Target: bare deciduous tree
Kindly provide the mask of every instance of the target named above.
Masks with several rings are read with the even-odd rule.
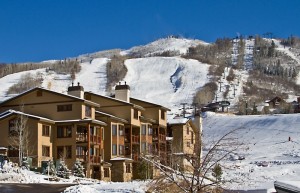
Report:
[[[240,129],[235,129],[225,134],[219,139],[205,146],[202,142],[201,137],[200,139],[196,137],[196,142],[193,154],[183,154],[181,159],[185,159],[191,169],[187,170],[180,168],[175,169],[169,166],[164,165],[157,161],[150,159],[146,157],[141,158],[155,165],[161,172],[161,177],[153,182],[155,182],[153,187],[155,190],[155,185],[161,186],[161,183],[156,183],[159,181],[165,184],[169,184],[170,186],[175,185],[179,192],[188,192],[192,193],[196,192],[215,191],[222,188],[222,184],[227,183],[233,179],[226,179],[222,178],[222,171],[225,166],[221,163],[230,156],[229,155],[236,153],[234,152],[243,144],[238,143],[238,139],[235,137],[235,133]],[[176,192],[173,186],[171,191]],[[165,190],[160,190],[163,192]]]

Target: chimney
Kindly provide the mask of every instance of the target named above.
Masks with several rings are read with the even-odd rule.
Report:
[[[196,127],[197,131],[195,133],[196,147],[195,145],[196,149],[194,150],[196,150],[196,154],[199,154],[200,158],[202,158],[202,117],[200,116],[200,112],[196,112],[194,117],[193,122]]]
[[[116,85],[115,90],[115,98],[121,100],[128,102],[130,102],[130,89],[129,85],[126,84],[126,82],[125,80],[125,84],[122,85],[120,81],[118,85]]]
[[[69,86],[68,89],[68,94],[74,96],[84,99],[84,89],[82,85],[81,87],[79,82],[78,81],[77,86],[74,86],[74,84],[72,81],[72,86]]]

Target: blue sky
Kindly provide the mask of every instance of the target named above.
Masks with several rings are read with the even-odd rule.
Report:
[[[60,59],[77,56],[81,54],[116,48],[127,49],[133,46],[146,44],[159,38],[172,34],[179,35],[189,38],[196,38],[209,42],[213,42],[220,37],[233,37],[238,34],[249,35],[262,34],[268,32],[272,32],[274,36],[286,38],[291,35],[300,36],[300,0],[294,0],[179,0],[72,0],[0,0],[0,63],[39,61],[53,59]]]

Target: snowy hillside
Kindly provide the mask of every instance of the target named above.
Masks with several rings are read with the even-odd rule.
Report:
[[[208,113],[204,115],[203,131],[204,133],[203,138],[206,143],[214,141],[230,131],[240,128],[236,133],[235,137],[237,137],[244,145],[238,148],[238,155],[245,156],[245,160],[237,160],[235,161],[227,160],[225,165],[232,168],[225,171],[224,178],[231,179],[238,179],[242,184],[234,183],[228,186],[229,188],[236,189],[261,189],[272,188],[275,180],[300,180],[300,133],[299,129],[300,123],[300,117],[298,114],[280,115],[248,116],[220,115],[212,113]],[[266,167],[260,166],[265,165]]]
[[[199,40],[195,40],[180,38],[176,38],[170,37],[172,38],[166,38],[160,39],[149,44],[142,46],[137,46],[125,51],[122,51],[121,54],[126,55],[128,54],[135,55],[142,57],[145,57],[150,56],[157,53],[161,53],[167,51],[176,51],[180,53],[181,54],[185,54],[187,51],[189,47],[193,47],[198,45],[201,44],[205,45],[209,44]]]
[[[205,84],[208,80],[207,75],[208,65],[195,60],[189,60],[178,57],[150,57],[148,58],[143,58],[126,60],[125,64],[128,70],[125,80],[131,87],[131,93],[133,97],[164,105],[165,106],[170,108],[178,106],[181,103],[190,103],[193,101],[193,97],[197,90]]]

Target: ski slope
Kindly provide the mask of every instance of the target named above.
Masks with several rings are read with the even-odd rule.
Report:
[[[186,103],[191,104],[193,101],[193,97],[197,90],[205,84],[208,80],[207,74],[208,72],[208,65],[195,60],[190,60],[177,57],[151,57],[147,58],[129,59],[124,62],[128,70],[127,74],[124,80],[130,85],[131,91],[131,96],[137,98],[163,105],[170,108],[178,106],[181,103]]]
[[[146,45],[133,47],[133,48],[121,52],[122,55],[129,55],[127,54],[133,55],[137,55],[141,57],[146,57],[150,56],[154,54],[158,54],[162,53],[166,51],[174,51],[178,52],[178,56],[180,54],[186,54],[189,47],[194,47],[200,44],[204,45],[208,45],[209,44],[205,42],[200,40],[187,39],[183,38],[177,38],[171,37],[169,38],[163,38],[155,41]]]
[[[299,128],[300,124],[300,118],[299,114],[274,115],[248,116],[238,116],[223,114],[206,113],[203,119],[203,135],[204,145],[221,138],[225,134],[235,129],[239,129],[234,135],[243,145],[238,148],[237,154],[245,156],[245,160],[225,160],[224,162],[227,167],[224,171],[224,179],[236,179],[239,183],[235,182],[231,184],[227,184],[228,188],[235,189],[268,189],[274,187],[273,184],[275,180],[300,180],[300,132]],[[267,167],[259,166],[261,163],[268,163]]]

